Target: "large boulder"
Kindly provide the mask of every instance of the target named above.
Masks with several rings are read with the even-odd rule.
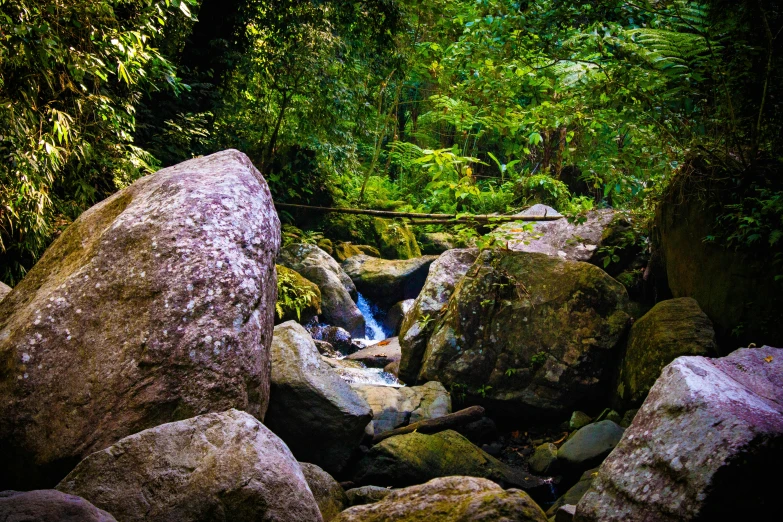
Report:
[[[493,234],[507,242],[508,248],[517,251],[540,253],[575,261],[591,261],[595,256],[605,236],[605,232],[616,216],[612,209],[602,209],[588,212],[585,221],[579,224],[570,222],[565,218],[549,221],[525,222],[532,225],[532,231],[528,231],[518,223],[507,223],[497,228]],[[561,216],[554,208],[541,204],[536,204],[517,215],[522,216]]]
[[[55,490],[37,490],[28,492],[6,491],[0,492],[0,521],[9,522],[116,522],[115,517],[103,510],[99,509],[81,497],[65,494]]]
[[[421,386],[404,387],[398,388],[385,386],[353,385],[353,389],[368,403],[373,412],[373,424],[375,435],[380,433],[423,420],[440,417],[451,413],[451,397],[442,384],[433,381]]]
[[[526,490],[539,490],[545,486],[543,480],[506,465],[475,446],[467,439],[455,431],[449,430],[431,435],[414,432],[385,439],[371,449],[356,466],[354,481],[358,484],[369,484],[383,486],[404,487],[425,482],[434,478],[459,475],[487,478],[506,487],[514,487]]]
[[[418,381],[437,380],[448,387],[459,385],[469,394],[504,412],[516,414],[526,410],[532,413],[561,414],[580,405],[593,405],[607,390],[618,344],[624,337],[630,318],[626,311],[628,297],[624,287],[596,266],[586,263],[567,261],[541,254],[500,250],[482,252],[454,292],[441,319],[437,320],[422,360]]]
[[[375,237],[375,244],[383,257],[387,259],[410,259],[420,257],[422,254],[413,232],[405,223],[389,219],[378,218],[374,218],[372,226]]]
[[[348,506],[348,499],[345,492],[338,482],[330,475],[318,466],[308,463],[300,463],[302,471],[310,489],[316,501],[324,522],[328,522],[334,518],[344,509]]]
[[[304,328],[292,320],[275,327],[271,349],[272,363],[270,404],[264,423],[286,442],[293,453],[299,460],[316,464],[330,473],[336,473],[342,470],[363,437],[365,428],[372,419],[372,412],[366,402],[330,367],[323,362],[313,340]]]
[[[558,461],[567,471],[580,473],[601,463],[617,445],[623,436],[624,428],[609,420],[604,420],[585,426],[580,429],[559,448],[557,455]]]
[[[665,366],[680,356],[700,356],[713,355],[717,348],[712,324],[693,298],[678,298],[660,302],[634,324],[630,331],[626,352],[620,367],[616,397],[617,407],[621,410],[639,407]]]
[[[267,428],[251,415],[236,409],[158,426],[130,436],[103,450],[92,454],[80,463],[56,488],[62,492],[81,496],[125,522],[153,520],[250,522],[260,520],[286,522],[312,522],[321,520],[320,512],[299,465],[285,444]]]
[[[4,283],[0,282],[0,301],[1,301],[11,292],[12,288]]]
[[[430,266],[438,256],[427,256],[401,260],[387,260],[365,255],[357,255],[346,260],[341,266],[354,283],[360,293],[383,308],[388,308],[397,302],[417,297],[421,291],[427,277]]]
[[[280,226],[267,185],[247,157],[237,151],[229,150],[162,170],[144,178],[83,213],[49,248],[40,260],[0,306],[0,487],[50,487],[84,457],[124,437],[155,425],[204,413],[238,407],[262,419],[268,402],[270,344],[275,311],[276,281],[274,262],[280,243]]]
[[[366,254],[375,257],[380,257],[380,253],[377,248],[367,245],[355,245],[349,242],[339,242],[334,246],[334,250],[331,254],[337,261],[341,263],[353,256]]]
[[[457,249],[447,251],[431,264],[424,286],[409,311],[403,318],[399,336],[401,348],[401,358],[399,374],[401,380],[411,384],[415,384],[429,337],[434,327],[438,315],[446,305],[456,286],[476,260],[479,253],[478,249]]]
[[[278,277],[278,291],[277,295],[275,325],[292,319],[305,325],[321,313],[321,293],[319,287],[314,283],[308,280],[295,271],[281,265],[276,265]]]
[[[692,297],[713,323],[721,354],[728,354],[738,346],[746,346],[750,343],[783,346],[783,321],[778,320],[783,314],[783,293],[774,279],[780,272],[778,264],[770,261],[770,256],[756,253],[743,248],[724,248],[717,244],[705,241],[706,236],[716,235],[715,229],[721,227],[720,233],[726,232],[726,227],[717,222],[718,213],[726,210],[708,198],[674,196],[663,201],[657,208],[653,238],[667,275],[668,285],[674,297]],[[681,192],[696,191],[696,187],[684,186]]]
[[[384,318],[382,324],[384,330],[388,335],[397,336],[399,335],[402,323],[406,314],[412,309],[415,299],[407,299],[394,304],[389,310]]]
[[[453,476],[431,480],[424,484],[393,491],[383,499],[374,503],[352,507],[344,511],[336,520],[340,522],[416,522],[428,520],[432,521],[455,522],[481,521],[492,522],[546,522],[546,517],[541,509],[525,492],[513,489],[505,491],[499,486],[489,480],[467,476]]]
[[[767,516],[778,511],[779,481],[761,478],[783,466],[783,349],[766,347],[758,349],[739,349],[726,358],[680,357],[665,368],[618,445],[602,465],[592,487],[577,505],[576,521],[624,522],[649,521],[664,522],[706,520],[768,520]]]
[[[296,271],[304,277],[317,285],[321,292],[321,304],[322,314],[321,319],[328,324],[344,328],[352,335],[356,337],[365,337],[365,321],[355,302],[357,298],[356,287],[346,273],[341,269],[339,264],[328,254],[315,245],[301,243],[286,245],[280,252],[277,262],[282,265]]]

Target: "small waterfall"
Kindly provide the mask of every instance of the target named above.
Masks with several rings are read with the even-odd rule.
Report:
[[[357,306],[365,319],[366,327],[366,340],[379,341],[385,339],[386,335],[382,327],[376,319],[373,310],[374,306],[359,292],[358,297]]]

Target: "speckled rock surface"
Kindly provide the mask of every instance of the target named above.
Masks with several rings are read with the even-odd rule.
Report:
[[[447,390],[438,382],[432,381],[421,386],[417,386],[397,388],[384,386],[352,385],[353,389],[368,403],[373,412],[373,419],[374,429],[376,434],[423,420],[440,417],[451,413],[451,397]]]
[[[314,245],[306,244],[291,244],[281,249],[277,262],[296,271],[319,287],[322,299],[321,303],[322,313],[320,319],[327,324],[344,328],[354,337],[364,337],[365,322],[355,302],[357,295],[355,285],[335,260],[324,251]]]
[[[768,520],[769,514],[779,512],[779,481],[761,479],[771,471],[777,472],[783,465],[783,349],[765,347],[739,350],[724,358],[680,357],[666,367],[618,445],[602,465],[592,487],[578,504],[575,520],[610,522],[664,522],[706,520]]]
[[[505,491],[493,482],[480,478],[461,476],[453,476],[431,480],[424,484],[393,491],[381,501],[347,509],[335,520],[342,522],[546,522],[546,518],[542,510],[525,492],[513,489]]]
[[[399,374],[401,380],[409,384],[415,384],[420,370],[422,357],[426,349],[428,339],[435,325],[438,314],[444,307],[454,291],[455,287],[475,261],[478,255],[478,249],[456,249],[447,251],[430,265],[429,274],[419,295],[415,300],[411,309],[403,318],[399,337],[402,351]]]
[[[620,410],[639,407],[665,366],[680,356],[703,356],[715,354],[717,347],[712,323],[693,298],[678,298],[659,302],[646,314],[634,323],[630,331],[627,348],[621,365],[615,402]]]
[[[440,318],[435,318],[435,325],[422,358],[418,381],[436,380],[449,387],[456,383],[465,387],[467,393],[493,404],[495,408],[516,415],[526,410],[532,413],[559,414],[583,406],[595,407],[608,386],[620,341],[624,338],[631,317],[626,312],[628,298],[625,287],[592,264],[564,260],[542,254],[501,250],[484,250],[458,285]],[[407,354],[403,336],[403,363]]]
[[[0,301],[1,301],[11,292],[12,288],[4,283],[0,282]]]
[[[276,293],[274,262],[280,243],[280,226],[265,180],[242,153],[229,150],[162,170],[140,180],[85,212],[56,240],[16,289],[0,303],[0,464],[0,487],[51,487],[87,454],[104,448],[123,437],[155,425],[203,413],[239,407],[262,419],[268,401],[269,357]]]
[[[0,492],[0,519],[4,522],[116,522],[115,518],[103,510],[97,508],[81,497],[70,495],[54,490],[37,490],[28,492],[6,491]]]
[[[290,321],[275,327],[271,349],[272,363],[270,405],[264,423],[282,439],[300,461],[315,463],[331,474],[342,470],[363,437],[365,428],[372,418],[370,407],[331,367],[324,362],[308,332],[300,324]]]
[[[125,522],[160,520],[183,522],[248,522],[261,520],[279,522],[310,522],[322,520],[317,504],[308,486],[299,464],[283,442],[255,418],[245,412],[230,410],[158,426],[125,438],[113,445],[86,458],[57,486],[59,491],[81,496]]]
[[[432,255],[401,260],[389,260],[363,255],[358,255],[349,258],[341,265],[356,286],[358,291],[370,300],[383,308],[387,308],[400,301],[417,297],[421,290],[427,277],[430,266],[437,257]]]
[[[434,478],[458,475],[486,478],[508,487],[515,487],[529,491],[544,487],[548,488],[541,479],[509,466],[501,462],[474,445],[467,439],[453,430],[447,430],[436,434],[428,435],[417,432],[387,438],[372,448],[357,465],[354,475],[354,481],[358,484],[369,484],[383,486],[404,487],[425,482]]]
[[[348,499],[344,490],[336,480],[322,469],[314,464],[306,463],[300,463],[302,471],[310,489],[318,505],[319,510],[323,518],[324,522],[328,522],[334,518],[344,509],[348,506]]]

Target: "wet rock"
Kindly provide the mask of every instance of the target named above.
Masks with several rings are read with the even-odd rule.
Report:
[[[272,361],[270,405],[264,423],[284,441],[299,460],[316,464],[332,474],[342,470],[364,436],[364,428],[372,418],[372,413],[366,402],[354,392],[348,384],[323,361],[307,331],[300,325],[292,321],[275,327],[271,349]]]
[[[566,493],[559,497],[553,505],[548,509],[546,513],[548,517],[552,517],[556,515],[560,508],[567,505],[571,505],[576,506],[583,496],[590,488],[594,479],[598,474],[598,468],[593,468],[583,473],[576,484],[567,490]]]
[[[612,421],[606,420],[584,426],[558,450],[558,460],[568,469],[581,471],[597,466],[614,449],[622,437],[624,429]]]
[[[324,325],[307,326],[312,338],[315,340],[329,343],[332,347],[344,355],[355,353],[359,347],[354,343],[350,333],[346,330],[340,327]]]
[[[394,336],[400,335],[399,334],[402,322],[406,314],[412,309],[415,299],[406,299],[395,304],[390,308],[383,320],[383,326],[384,330]]]
[[[690,298],[678,298],[660,302],[634,324],[630,331],[626,352],[621,364],[616,393],[616,402],[621,409],[640,406],[649,391],[665,366],[681,355],[707,355],[714,354],[717,348],[714,332],[709,318],[704,314],[695,300]]]
[[[569,430],[578,430],[592,422],[592,418],[584,412],[578,411],[574,411],[569,421]]]
[[[12,288],[4,283],[0,282],[0,301],[1,301],[11,292]]]
[[[332,254],[337,262],[341,263],[353,256],[359,255],[363,255],[365,253],[355,245],[349,242],[340,242],[335,245],[334,251]]]
[[[373,412],[373,420],[375,435],[380,433],[423,420],[440,417],[451,413],[451,397],[444,387],[439,382],[429,382],[424,385],[398,388],[381,386],[359,385],[351,386],[369,405]]]
[[[507,487],[514,487],[530,491],[546,487],[541,479],[506,465],[475,446],[452,429],[439,433],[428,435],[417,432],[391,437],[372,447],[358,464],[354,474],[354,482],[361,484],[369,484],[398,487],[420,484],[434,478],[455,475],[461,475],[487,478]]]
[[[77,496],[65,494],[55,490],[36,490],[27,492],[7,491],[0,492],[0,521],[9,522],[116,522],[115,518],[105,511],[97,508],[85,499]]]
[[[62,492],[81,496],[125,522],[154,520],[201,521],[249,521],[309,522],[321,520],[320,512],[299,465],[284,443],[253,416],[236,409],[161,425],[132,435],[103,450],[92,454],[80,463],[56,488]]]
[[[360,350],[348,356],[348,359],[363,362],[367,367],[382,368],[394,362],[399,362],[401,355],[401,351],[398,338],[393,337],[372,345],[366,348]]]
[[[446,521],[488,521],[547,522],[544,513],[526,492],[512,489],[505,491],[495,483],[484,479],[466,476],[452,476],[432,480],[424,484],[393,491],[381,501],[366,505],[352,507],[344,511],[337,520],[341,522],[416,522],[436,519]]]
[[[427,277],[430,265],[437,257],[427,256],[401,260],[388,260],[362,255],[350,258],[341,264],[342,268],[355,284],[359,292],[373,302],[384,308],[390,307],[396,302],[417,297],[421,290]]]
[[[496,234],[508,240],[508,247],[513,250],[525,252],[542,253],[551,256],[574,261],[591,261],[602,243],[605,232],[616,215],[611,209],[602,209],[588,212],[586,221],[581,224],[573,224],[564,219],[549,221],[532,222],[533,232],[525,232],[518,223],[504,224],[497,228]],[[554,208],[541,204],[537,204],[519,214],[521,216],[560,215]]]
[[[630,318],[626,311],[628,297],[624,287],[596,266],[533,253],[485,249],[455,290],[441,319],[437,319],[422,359],[418,381],[436,380],[448,387],[459,383],[471,395],[489,404],[500,413],[519,415],[521,411],[554,415],[580,407],[595,407],[609,385],[619,343],[623,340]],[[401,338],[402,351],[401,374],[406,360],[405,332]]]
[[[331,358],[339,358],[343,356],[342,353],[335,349],[331,343],[325,341],[313,339],[314,343],[319,353],[323,356]]]
[[[420,370],[422,358],[427,346],[427,342],[434,327],[439,314],[451,296],[457,284],[476,260],[479,249],[449,250],[432,263],[424,286],[409,312],[403,319],[399,336],[402,353],[399,376],[406,383],[415,384]]]
[[[545,443],[536,447],[535,451],[529,460],[528,464],[530,471],[538,475],[553,475],[557,468],[557,463],[558,449],[556,445],[551,443]]]
[[[317,242],[317,246],[328,254],[333,256],[334,250],[334,245],[330,239],[323,238]]]
[[[355,285],[334,259],[315,245],[305,244],[291,244],[281,249],[277,262],[282,265],[294,270],[317,285],[321,292],[322,319],[325,323],[346,329],[351,335],[358,337],[364,337],[365,321],[355,302],[357,294]]]
[[[344,509],[348,506],[348,499],[343,489],[340,485],[334,478],[319,467],[313,464],[307,463],[300,463],[303,474],[312,493],[315,499],[324,522],[328,522],[334,518]]]
[[[783,350],[769,347],[757,349],[741,349],[724,358],[680,357],[665,368],[619,444],[603,464],[591,488],[578,504],[575,519],[579,521],[628,522],[653,520],[663,522],[706,520],[766,520],[770,513],[777,513],[778,482],[760,479],[771,470],[778,470],[783,464]]]
[[[248,158],[237,151],[229,150],[167,168],[145,177],[83,213],[54,243],[0,306],[0,487],[51,487],[84,457],[144,428],[194,415],[237,407],[263,419],[268,399],[269,356],[276,292],[274,261],[280,243],[280,226],[267,185]]]
[[[382,257],[389,259],[399,259],[403,260],[416,258],[422,255],[414,234],[407,224],[394,220],[379,218],[374,218],[372,226],[375,237],[375,242]]]
[[[397,377],[399,376],[399,371],[400,361],[398,360],[396,361],[391,362],[383,368],[384,372],[388,373]]]
[[[364,487],[354,488],[345,492],[348,499],[348,505],[349,507],[369,504],[380,501],[387,497],[393,490],[389,488],[385,488],[377,486],[362,486]]]
[[[278,277],[278,289],[281,285],[293,295],[281,296],[279,290],[276,305],[275,324],[279,324],[290,320],[294,320],[302,324],[308,323],[321,313],[321,292],[317,285],[303,277],[297,272],[281,265],[276,265]],[[299,298],[296,303],[292,300],[295,297]],[[308,299],[304,298],[308,295],[312,296]]]

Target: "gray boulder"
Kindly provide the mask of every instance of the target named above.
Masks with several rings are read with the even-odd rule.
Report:
[[[315,500],[308,486],[299,464],[282,441],[250,414],[236,410],[229,410],[162,425],[132,435],[101,451],[92,454],[80,463],[56,488],[62,492],[81,496],[125,522],[154,520],[211,522],[215,521],[248,522],[260,520],[286,522],[310,522],[322,520]]]
[[[506,491],[496,484],[488,480],[467,476],[452,476],[432,480],[424,484],[393,491],[382,500],[374,503],[352,507],[344,511],[336,520],[340,522],[389,522],[446,521],[465,522],[471,521],[502,522],[546,522],[546,518],[542,510],[525,492],[513,489]]]
[[[385,386],[357,385],[352,385],[353,389],[368,403],[373,412],[373,422],[375,435],[380,433],[423,420],[440,417],[451,413],[451,396],[441,383],[432,381],[420,386],[398,388]]]
[[[0,489],[9,485],[20,488],[51,487],[78,461],[126,436],[155,425],[203,413],[238,407],[262,419],[268,402],[270,344],[275,311],[276,285],[274,262],[280,243],[280,226],[266,182],[244,154],[233,149],[182,163],[147,176],[83,213],[54,243],[9,296],[0,303],[0,468]]]
[[[783,465],[783,349],[766,347],[753,349],[741,349],[724,358],[680,357],[665,368],[619,444],[604,462],[591,488],[578,504],[575,519],[579,521],[625,522],[648,521],[666,522],[705,520],[768,520],[769,515],[778,512],[779,481],[760,479]]]
[[[275,327],[271,351],[272,359],[270,404],[264,423],[284,441],[299,460],[314,463],[330,473],[336,473],[342,470],[363,437],[365,428],[372,418],[372,410],[328,364],[324,363],[312,339],[306,330],[297,323],[290,321]]]
[[[396,260],[390,260],[364,255],[357,255],[349,258],[340,265],[356,286],[357,290],[370,300],[383,308],[387,308],[400,301],[417,297],[421,290],[427,277],[430,266],[438,256],[427,256]]]
[[[420,370],[422,358],[427,346],[427,342],[432,332],[439,314],[451,296],[457,284],[476,260],[479,253],[478,249],[455,249],[446,252],[433,262],[423,288],[414,302],[410,311],[404,316],[399,336],[402,354],[399,370],[399,379],[410,384],[415,384]]]
[[[457,384],[476,400],[485,401],[503,413],[517,415],[521,413],[558,415],[578,407],[596,407],[602,400],[611,378],[620,342],[624,339],[630,320],[627,310],[628,298],[625,288],[601,269],[591,264],[564,260],[540,254],[502,250],[484,250],[454,291],[441,318],[437,318],[422,359],[418,382],[439,381],[448,387]],[[402,342],[404,363],[406,354],[404,336]]]
[[[693,298],[678,298],[659,302],[646,314],[634,323],[630,331],[626,352],[621,364],[616,393],[616,403],[621,410],[640,406],[649,391],[665,366],[678,357],[687,355],[702,356],[714,354],[717,349],[712,324]]]
[[[303,474],[312,493],[316,501],[324,522],[328,522],[334,518],[344,509],[348,506],[348,499],[344,490],[336,480],[322,469],[314,464],[304,463],[300,463]]]
[[[365,337],[365,321],[355,302],[357,298],[356,287],[348,276],[331,256],[317,246],[309,244],[290,244],[281,249],[277,263],[294,270],[317,285],[321,292],[321,319],[328,324],[346,329],[353,337]]]
[[[578,430],[574,436],[568,439],[558,451],[558,460],[569,470],[576,470],[580,473],[585,470],[597,466],[614,449],[621,439],[625,430],[617,424],[609,420],[604,420],[586,426]]]
[[[549,488],[542,479],[510,467],[475,446],[467,439],[455,431],[448,430],[440,433],[428,435],[416,432],[390,437],[373,446],[357,465],[354,474],[354,483],[399,487],[404,487],[425,482],[434,478],[460,475],[486,478],[506,487],[514,487],[530,491],[539,491],[543,488]]]
[[[393,490],[389,488],[385,488],[377,486],[361,486],[363,487],[353,488],[347,491],[346,492],[349,507],[368,504],[380,501],[387,497]]]
[[[383,327],[386,332],[393,336],[399,335],[400,329],[405,315],[412,309],[415,299],[406,299],[395,304],[390,308],[383,320]]]
[[[28,492],[6,491],[0,492],[0,521],[9,522],[116,522],[115,518],[104,510],[99,509],[81,497],[65,494],[55,490],[37,490]]]
[[[393,337],[367,347],[349,355],[346,359],[362,362],[368,367],[377,368],[384,368],[389,364],[395,362],[399,362],[401,355],[401,348],[397,337]]]
[[[0,301],[1,301],[11,292],[12,288],[4,283],[0,282]]]

